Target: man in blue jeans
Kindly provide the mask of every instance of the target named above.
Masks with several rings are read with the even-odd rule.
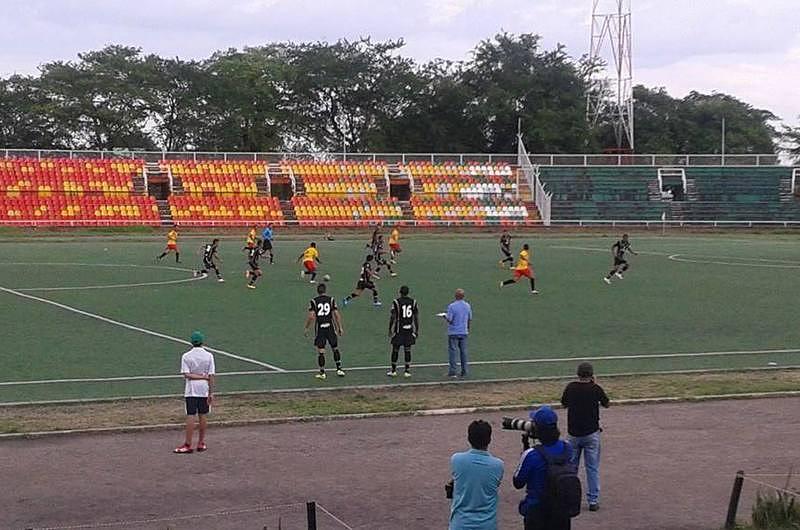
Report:
[[[504,474],[503,461],[487,452],[491,439],[491,426],[483,420],[475,420],[468,426],[468,438],[471,448],[467,451],[453,454],[451,458],[452,489],[452,498],[449,530],[497,530],[497,518],[498,490]]]
[[[595,382],[592,365],[588,362],[583,362],[578,365],[577,371],[578,381],[569,382],[562,395],[561,402],[568,411],[568,426],[569,440],[575,450],[574,455],[575,466],[579,466],[581,453],[585,454],[586,487],[587,499],[590,511],[599,511],[599,485],[600,441],[599,406],[609,407],[610,401],[602,387]]]
[[[471,327],[472,313],[470,304],[464,300],[465,292],[460,288],[455,291],[455,300],[447,307],[447,312],[443,315],[448,325],[448,352],[449,362],[448,377],[455,378],[459,376],[464,377],[468,376],[468,361],[467,338]],[[457,362],[460,358],[460,371],[459,373]]]

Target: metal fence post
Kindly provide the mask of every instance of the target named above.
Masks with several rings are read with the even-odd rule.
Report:
[[[731,530],[735,528],[737,511],[743,485],[744,475],[742,470],[737,471],[732,490],[726,519],[724,528],[727,530]]]
[[[316,503],[313,501],[306,502],[307,512],[308,530],[317,530],[316,513]]]

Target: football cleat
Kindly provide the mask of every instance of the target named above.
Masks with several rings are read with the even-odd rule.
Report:
[[[615,276],[620,279],[624,279],[624,276],[622,274],[618,272],[619,273],[615,273]]]
[[[389,377],[397,377],[397,375],[398,375],[396,371],[389,370],[386,374]]]
[[[603,281],[607,284],[610,285],[612,283],[610,278],[606,277],[603,277]]]
[[[224,283],[226,281],[222,278],[219,278],[217,281],[220,283]]]
[[[534,290],[531,291],[531,294],[534,295],[538,295],[539,293],[539,291],[534,289]]]
[[[320,380],[325,380],[327,376],[326,375],[325,373],[317,373],[316,375],[315,373],[315,378],[319,379]]]
[[[336,375],[340,377],[344,377],[345,376],[345,372],[340,368],[336,370]]]
[[[398,274],[393,272],[389,275],[392,277],[396,277],[397,275]]]
[[[412,375],[410,371],[405,371],[403,375],[406,378],[410,378]]]
[[[252,289],[256,289],[256,286],[252,284],[249,284],[248,283],[247,288]]]

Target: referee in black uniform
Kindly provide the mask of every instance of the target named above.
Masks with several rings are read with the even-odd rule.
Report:
[[[415,343],[419,330],[418,306],[416,300],[408,296],[410,289],[406,286],[402,286],[399,291],[400,296],[393,300],[390,316],[389,327],[389,335],[391,339],[392,350],[391,357],[391,367],[386,375],[390,377],[397,377],[397,364],[400,346],[404,347],[404,358],[405,364],[404,377],[411,377],[411,348]]]

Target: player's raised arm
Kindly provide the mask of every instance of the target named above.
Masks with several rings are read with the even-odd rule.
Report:
[[[412,310],[413,320],[413,329],[414,329],[413,333],[415,337],[419,335],[420,328],[419,319],[419,312],[417,303],[415,302]]]
[[[397,305],[396,301],[393,301],[392,306],[390,313],[388,335],[390,338],[393,334],[394,326],[396,320],[398,316]]]

